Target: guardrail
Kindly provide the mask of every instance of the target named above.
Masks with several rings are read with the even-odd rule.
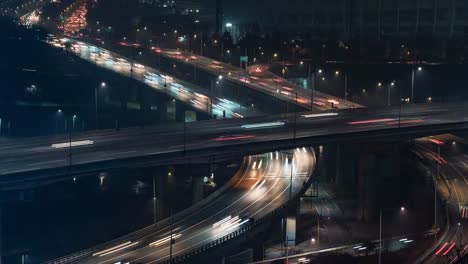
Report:
[[[182,263],[198,255],[205,253],[209,250],[220,247],[229,242],[240,237],[264,223],[268,221],[272,218],[278,216],[281,212],[283,210],[300,198],[301,195],[305,192],[312,182],[313,178],[312,176],[315,170],[313,170],[306,181],[303,184],[300,191],[294,195],[291,199],[286,202],[279,207],[269,213],[249,224],[233,232],[215,240],[203,245],[183,254],[175,256],[170,260],[166,260],[159,263],[163,264],[167,264]],[[312,150],[314,157],[314,163],[315,161],[315,154]]]
[[[60,264],[71,263],[83,257],[91,256],[94,253],[102,250],[114,244],[122,242],[129,240],[133,237],[141,235],[149,230],[154,229],[154,231],[170,225],[171,219],[168,217],[154,224],[133,232],[124,236],[120,237],[96,246],[62,257],[61,258],[45,262],[44,264]],[[234,184],[235,181],[238,180],[239,173],[241,173],[247,169],[247,163],[244,157],[244,162],[242,162],[242,165],[233,177],[225,184],[219,189],[201,201],[182,211],[178,213],[173,216],[173,221],[176,222],[184,218],[198,210],[205,205],[210,203]]]

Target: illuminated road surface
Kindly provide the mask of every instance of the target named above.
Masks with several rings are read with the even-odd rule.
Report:
[[[416,147],[414,151],[428,167],[436,177],[437,173],[437,165],[439,165],[440,173],[439,179],[437,180],[439,193],[450,205],[449,209],[450,215],[449,228],[446,236],[442,238],[424,263],[453,263],[456,259],[457,250],[465,254],[468,246],[468,233],[465,227],[468,217],[468,156],[463,149],[466,146],[464,141],[457,137],[450,135],[441,135],[438,136],[422,138],[415,141]],[[440,230],[444,230],[444,226],[440,226]],[[440,147],[440,156],[438,151]],[[441,210],[439,206],[438,210]],[[443,232],[438,233],[443,234]]]
[[[64,43],[68,41],[72,44],[71,51],[80,57],[95,64],[123,75],[131,77],[146,84],[155,89],[188,104],[197,110],[210,114],[215,115],[219,118],[225,117],[228,118],[242,118],[244,117],[258,115],[258,111],[251,108],[247,108],[239,104],[224,98],[214,96],[210,96],[208,91],[189,83],[185,82],[164,74],[148,66],[132,62],[125,58],[102,48],[86,43],[65,38],[63,39],[54,39],[48,43],[58,47],[64,48]]]
[[[291,189],[293,195],[297,193],[311,174],[315,166],[315,155],[310,149],[300,148],[287,152],[275,152],[252,156],[245,158],[244,163],[231,182],[231,187],[221,195],[205,206],[184,218],[177,221],[173,224],[173,237],[175,241],[173,248],[173,255],[179,255],[229,234],[247,224],[250,218],[258,219],[279,207],[288,201]],[[72,263],[89,263],[110,264],[118,262],[125,263],[157,263],[168,259],[169,253],[170,225],[151,227],[104,245],[91,250],[86,250],[86,256],[77,259]],[[290,164],[291,153],[294,153],[292,169]],[[290,182],[292,182],[292,187],[290,190]]]
[[[247,87],[260,91],[278,98],[292,102],[307,108],[311,109],[311,91],[288,81],[270,72],[263,74],[253,75],[255,74],[249,74],[241,68],[225,63],[205,57],[185,52],[175,50],[155,48],[154,51],[163,55],[169,58],[190,64],[217,75],[221,75],[225,78],[234,82],[240,82]],[[330,95],[322,93],[318,91],[314,91],[314,110],[330,110],[332,107],[341,109],[363,107],[359,105]]]
[[[339,112],[321,113],[298,113],[295,118],[292,114],[239,119],[213,120],[187,123],[184,136],[184,124],[169,124],[151,127],[121,129],[120,131],[108,130],[72,133],[72,143],[89,140],[93,143],[73,147],[72,164],[88,164],[134,157],[143,157],[151,155],[153,159],[171,154],[182,156],[184,150],[195,151],[211,155],[231,153],[235,150],[240,151],[253,150],[263,152],[274,150],[280,144],[286,147],[294,143],[293,138],[295,133],[297,140],[306,139],[310,142],[341,137],[345,139],[353,136],[366,140],[368,135],[388,137],[402,133],[409,129],[423,129],[430,134],[434,125],[454,123],[458,125],[468,121],[468,106],[463,104],[457,105],[447,105],[426,104],[404,106],[400,116],[398,108],[344,110]],[[53,148],[53,144],[69,143],[68,134],[63,135],[17,139],[9,138],[0,138],[0,175],[52,168],[66,168],[69,164],[69,147]],[[0,186],[8,183],[12,179],[8,177],[0,177]],[[399,115],[401,120],[401,127],[398,126]]]

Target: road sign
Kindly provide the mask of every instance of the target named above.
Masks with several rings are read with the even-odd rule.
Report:
[[[247,62],[248,60],[248,56],[240,56],[240,62]]]

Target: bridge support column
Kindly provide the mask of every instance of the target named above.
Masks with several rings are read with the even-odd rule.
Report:
[[[2,264],[3,253],[2,248],[3,247],[2,243],[3,233],[3,223],[2,219],[3,219],[2,205],[0,202],[0,264]],[[0,192],[0,199],[2,195]]]
[[[335,183],[338,184],[342,184],[343,182],[342,167],[343,169],[342,162],[342,145],[341,143],[337,143],[336,146],[336,152],[335,159],[336,163],[335,176]]]
[[[162,99],[161,99],[156,102],[156,104],[157,112],[159,117],[158,119],[162,122],[167,120],[171,120],[171,119],[168,114],[168,104],[172,103],[171,102],[167,102]]]
[[[400,184],[400,144],[393,142],[378,143],[368,144],[364,146],[356,147],[358,153],[356,153],[357,161],[357,184],[358,206],[358,219],[365,221],[375,220],[378,214],[379,208],[384,207],[389,207],[388,203],[392,203],[393,192],[397,191]]]
[[[181,122],[183,122],[185,117],[185,111],[187,110],[187,106],[183,103],[179,101],[176,101],[175,104],[175,120]]]

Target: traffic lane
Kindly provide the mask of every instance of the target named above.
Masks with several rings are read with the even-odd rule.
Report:
[[[311,97],[308,93],[294,84],[289,82],[281,77],[272,75],[273,78],[249,76],[240,69],[221,62],[216,61],[203,58],[203,59],[198,56],[196,60],[187,59],[179,54],[172,55],[173,52],[161,52],[167,57],[182,62],[200,66],[203,69],[216,74],[222,73],[227,80],[238,82],[240,81],[236,76],[242,80],[247,77],[250,77],[248,83],[243,81],[244,84],[257,90],[265,92],[274,96],[279,97],[294,102],[294,98],[277,92],[277,86],[281,86],[286,85],[293,88],[296,92],[302,96]],[[336,99],[343,103],[336,106],[340,108],[342,104],[346,107],[358,106],[351,102],[347,102],[341,99],[328,95],[317,92],[314,97],[322,100],[320,101],[326,101],[329,99]],[[331,104],[319,105],[315,104],[314,107],[321,110],[330,109]],[[300,104],[310,108],[310,99],[308,102]],[[277,80],[281,80],[279,85]],[[216,66],[216,70],[212,68]],[[202,63],[199,63],[200,59]],[[190,54],[185,56],[190,56]],[[329,107],[325,106],[329,105]]]
[[[282,202],[277,199],[280,197],[284,197],[284,192],[289,190],[289,170],[287,170],[288,177],[284,177],[283,172],[285,171],[275,170],[279,177],[273,181],[273,186],[277,186],[273,191],[271,186],[270,190],[266,190],[263,194],[258,194],[259,188],[268,188],[263,186],[258,187],[250,194],[255,197],[250,197],[256,200],[247,207],[238,208],[239,212],[235,212],[235,214],[240,215],[246,213],[245,220],[251,217],[255,214],[263,213],[263,215],[271,211],[272,208],[265,209],[268,205],[272,205],[274,201],[278,202]],[[179,251],[175,246],[174,249],[174,253],[177,254],[185,252],[190,250],[201,244],[209,242],[228,234],[230,232],[226,232],[218,234],[209,234],[212,230],[209,225],[207,229],[191,238],[188,242],[190,247],[184,247],[181,243]],[[167,255],[154,259],[155,253],[146,257],[133,260],[134,261],[142,261],[145,263],[155,263],[167,259]],[[161,250],[162,255],[169,249],[167,248]],[[262,200],[267,202],[267,205],[258,202]],[[281,204],[274,204],[274,208],[276,208]],[[256,195],[261,197],[255,199]],[[252,211],[250,212],[244,212],[247,210]]]
[[[247,221],[250,217],[248,210],[259,204],[263,204],[269,201],[270,197],[273,197],[281,188],[282,184],[271,184],[267,180],[261,187],[258,183],[255,188],[250,191],[248,195],[244,199],[244,206],[235,208],[233,207],[232,216],[239,216],[242,221]],[[221,230],[212,227],[211,223],[206,227],[180,243],[175,245],[176,247],[174,253],[177,254],[181,254],[197,247],[201,245],[215,240],[234,231],[238,228],[227,230],[229,229]],[[164,248],[159,253],[146,256],[140,259],[136,259],[135,261],[142,261],[146,263],[152,263],[161,261],[167,259],[167,254],[164,254]],[[262,194],[257,193],[265,187],[265,192]]]
[[[117,138],[109,140],[110,143],[117,141],[122,138],[123,139],[127,139],[123,142],[120,142],[119,145],[124,145],[127,143],[132,144],[135,146],[139,145],[135,143],[134,144],[135,140],[126,136],[122,136],[119,138]],[[369,126],[357,126],[365,130],[369,129]],[[189,138],[186,140],[190,141],[190,139],[196,136],[196,135],[189,134]],[[299,124],[296,128],[297,129],[300,131],[302,127],[300,122]],[[377,124],[375,127],[375,128],[382,127],[382,125],[381,124]],[[142,137],[147,135],[143,135],[138,138],[138,141],[141,141]],[[95,148],[99,147],[96,145],[91,146],[94,148]],[[103,142],[99,142],[99,144],[105,143],[105,141]],[[149,133],[148,133],[150,137],[153,136]],[[160,140],[163,141],[167,142],[167,140]],[[177,135],[178,138],[181,135]],[[170,134],[174,134],[172,133],[167,133]],[[330,130],[331,129],[327,130],[330,131]]]
[[[177,124],[170,124],[166,126],[154,126],[143,129],[123,129],[117,133],[113,130],[106,130],[94,132],[87,132],[73,133],[72,140],[78,140],[89,139],[100,140],[109,136],[116,137],[117,140],[120,134],[123,137],[133,135],[135,136],[147,133],[167,133],[183,131],[183,125]],[[308,122],[320,122],[328,120],[338,122],[346,118],[354,118],[368,114],[365,118],[384,117],[391,117],[398,115],[399,109],[392,109],[384,111],[369,111],[365,109],[358,109],[354,111],[341,111],[335,116],[331,116],[327,118],[303,118],[309,113],[301,113],[297,114],[298,120]],[[291,114],[287,115],[280,115],[273,117],[265,117],[240,120],[235,120],[231,122],[233,120],[225,120],[213,126],[210,121],[204,121],[192,123],[187,123],[187,129],[199,132],[216,127],[220,130],[225,129],[234,129],[242,124],[261,122],[268,120],[280,120],[284,118],[291,120]],[[23,139],[4,140],[0,147],[0,151],[4,150],[11,151],[11,148],[18,147],[30,147],[37,145],[44,146],[44,141],[50,144],[69,140],[67,133],[60,136],[46,137],[39,137],[25,140]],[[420,107],[405,107],[402,111],[402,118],[410,118],[425,117],[428,112],[433,116],[434,112],[430,109],[425,110],[426,107],[420,110]],[[446,112],[453,110],[444,108]],[[462,109],[468,109],[466,106]],[[439,115],[443,114],[442,111]]]
[[[252,177],[252,170],[250,169],[245,171],[240,179],[235,186],[214,202],[186,218],[174,223],[174,227],[177,228],[181,226],[187,229],[196,229],[200,225],[204,223],[208,218],[212,217],[217,220],[216,216],[221,217],[222,212],[230,208],[238,206],[237,204],[242,203],[242,197],[244,197],[248,191],[245,185],[249,183],[249,177]],[[168,226],[153,233],[147,234],[146,236],[136,239],[140,240],[144,239],[140,245],[140,247],[145,247],[150,243],[166,236],[170,227]],[[106,260],[111,262],[118,259],[128,258],[134,255],[138,256],[135,252],[135,247],[126,251],[121,251],[119,255],[110,256],[105,258],[102,257],[98,258],[100,262],[98,263],[107,263]],[[249,157],[247,166],[251,166],[258,161],[258,157]],[[96,258],[90,258],[91,263],[95,263]],[[221,211],[220,208],[224,208]]]
[[[244,207],[240,207],[239,209],[240,211],[240,208],[244,208],[245,209]],[[204,239],[210,239],[208,238],[210,237],[206,238]],[[176,248],[174,245],[174,250]],[[207,226],[210,227],[211,229],[211,226]],[[257,166],[256,164],[255,166]],[[273,170],[275,170],[274,168]],[[203,239],[202,240],[203,242]],[[197,241],[197,240],[196,239],[196,241]],[[164,251],[164,250],[163,249],[163,251]]]
[[[202,102],[198,101],[197,104],[191,101],[196,98],[197,93],[202,94],[207,98],[212,97],[214,105],[222,104],[225,99],[214,96],[210,94],[206,94],[206,89],[194,86],[193,84],[171,77],[167,88],[163,86],[166,82],[166,78],[155,83],[152,81],[147,83],[147,73],[163,75],[158,71],[151,67],[135,63],[130,63],[130,60],[102,48],[97,48],[96,54],[99,54],[100,58],[95,60],[97,64],[126,76],[130,76],[149,85],[153,88],[163,91],[176,98],[204,112],[209,112],[208,104],[211,100],[206,100]],[[245,116],[260,114],[257,110],[253,110],[244,106],[240,106],[237,102],[229,107],[235,107],[235,109],[225,108],[227,117],[239,117],[237,111],[238,110]],[[89,44],[73,40],[69,40],[73,42],[76,48],[75,51],[81,58],[88,60],[93,60],[90,49]],[[173,83],[181,85],[184,89],[171,89]],[[181,93],[186,89],[195,91],[191,93]],[[112,61],[112,63],[107,63],[108,59]],[[222,115],[223,113],[218,111],[218,115]],[[141,65],[140,67],[132,66],[134,65]],[[119,60],[123,60],[124,65],[121,65],[122,61]],[[85,46],[88,48],[81,48]],[[114,61],[120,61],[117,63]]]
[[[301,136],[311,136],[335,132],[336,133],[340,133],[361,131],[374,130],[382,128],[391,128],[388,123],[389,119],[379,120],[371,126],[367,124],[361,125],[351,125],[346,123],[346,117],[343,117],[341,123],[337,121],[333,124],[333,119],[329,119],[328,122],[332,124],[328,126],[327,125],[328,129],[324,131],[322,130],[315,130],[314,127],[304,127],[300,124],[305,121],[301,118],[296,125],[297,130]],[[429,124],[440,123],[442,119],[448,119],[443,113],[439,116],[413,116],[415,117],[424,118],[424,124],[428,125]],[[284,139],[289,138],[280,134],[283,132],[278,129],[285,129],[283,128],[273,128],[271,129],[261,131],[264,132],[268,132],[272,134],[276,132],[279,134],[273,138],[279,139],[283,138]],[[137,143],[131,143],[135,141],[141,141],[142,137],[137,138],[128,138],[124,140],[129,143],[127,145],[133,144],[138,145]],[[408,127],[416,125],[412,123],[406,123],[401,125],[401,127]],[[188,143],[190,146],[190,137],[194,137],[198,135],[193,133],[189,134]],[[250,142],[259,141],[260,137],[256,137],[252,140],[245,140]],[[393,127],[397,127],[397,122],[392,118],[392,122]],[[302,130],[306,130],[310,133],[302,133],[301,129]],[[120,142],[118,146],[125,145],[123,142]],[[254,135],[261,133],[255,131]],[[220,142],[216,142],[220,145],[225,145],[225,141],[224,144],[220,144]],[[291,118],[289,118],[288,122],[291,123]],[[127,155],[127,157],[131,157],[133,155]],[[97,148],[97,145],[91,146]],[[214,142],[210,142],[212,146]],[[448,114],[449,118],[452,115]],[[318,125],[321,122],[317,122]],[[237,127],[238,130],[241,127]],[[235,130],[232,127],[231,130]],[[179,144],[179,150],[181,144]]]
[[[447,259],[446,255],[449,254],[448,249],[442,250],[441,248],[448,243],[451,244],[454,240],[462,244],[467,243],[457,239],[461,233],[457,223],[460,219],[460,204],[466,202],[466,198],[464,193],[466,193],[466,184],[456,180],[460,175],[454,167],[444,163],[439,166],[443,184],[439,184],[438,186],[440,193],[445,194],[445,199],[448,199],[455,206],[449,206],[449,211],[451,215],[450,220],[450,228],[448,231],[446,236],[437,247],[434,254],[433,253],[426,263],[446,263]],[[434,148],[435,144],[430,141],[431,138],[435,138],[439,139],[443,137],[440,136],[434,136],[436,137],[426,138],[416,140],[416,147],[426,154],[425,156],[430,164],[432,165],[431,169],[437,174],[437,165],[434,161],[434,155],[438,155]],[[456,157],[447,162],[454,162],[458,160]],[[446,149],[445,153],[451,151]]]
[[[195,226],[200,225],[201,223],[197,221],[195,221]],[[120,256],[115,259],[116,261],[118,258],[127,257],[128,259],[128,256]],[[223,200],[225,200],[225,202],[228,202],[233,201],[231,199],[226,201],[224,198]],[[226,204],[222,205],[219,206],[222,206],[226,207]],[[136,256],[138,256],[140,255],[135,253]],[[232,207],[232,205],[231,205],[227,207]],[[218,210],[219,211],[219,208],[218,206]],[[228,208],[224,209],[225,210]],[[218,212],[218,214],[220,213]],[[183,237],[185,237],[184,235]]]

